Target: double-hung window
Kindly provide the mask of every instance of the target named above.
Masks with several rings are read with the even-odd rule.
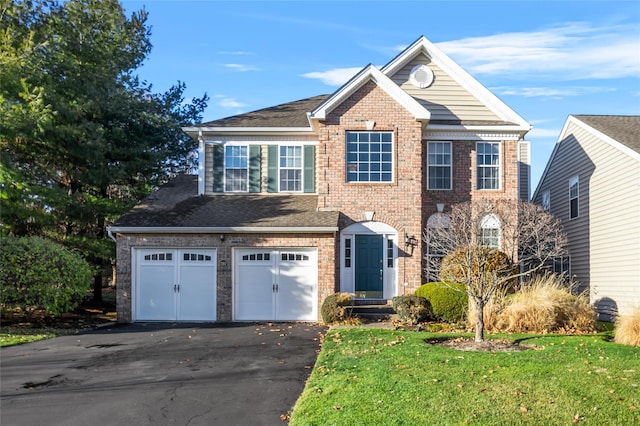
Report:
[[[478,142],[476,145],[477,161],[477,190],[495,190],[500,189],[500,144],[496,142]]]
[[[280,146],[279,167],[279,188],[281,192],[301,192],[303,188],[302,184],[303,172],[303,167],[302,146]]]
[[[573,219],[579,217],[579,177],[574,175],[569,181],[570,218]]]
[[[248,146],[241,146],[231,145],[229,146],[225,146],[224,167],[225,171],[225,192],[244,192],[248,191]]]
[[[448,190],[452,189],[452,147],[451,142],[428,142],[427,165],[427,181],[429,190]]]
[[[347,158],[346,165],[346,178],[347,182],[393,182],[393,139],[392,132],[366,132],[348,131],[346,134],[346,154]]]

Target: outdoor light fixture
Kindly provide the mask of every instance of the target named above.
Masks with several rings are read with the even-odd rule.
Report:
[[[221,241],[224,241],[225,237],[225,236],[224,234],[220,234],[220,236],[219,236]]]
[[[415,236],[407,234],[405,234],[405,245],[408,246],[414,247],[417,246],[418,242]]]

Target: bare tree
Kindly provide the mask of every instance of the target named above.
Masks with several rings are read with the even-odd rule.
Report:
[[[476,330],[475,339],[478,343],[484,340],[484,308],[498,290],[523,277],[532,274],[550,264],[554,258],[562,256],[566,253],[567,240],[559,220],[539,206],[528,202],[512,200],[477,200],[454,205],[448,213],[440,213],[432,219],[422,237],[427,245],[426,258],[429,272],[442,269],[439,278],[445,283],[459,282],[466,286],[466,291],[476,309]]]

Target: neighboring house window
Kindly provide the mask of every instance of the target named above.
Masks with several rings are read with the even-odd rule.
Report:
[[[279,187],[281,192],[301,192],[303,187],[302,184],[303,171],[302,150],[302,146],[280,146],[280,157],[279,164],[280,168],[279,177]]]
[[[565,274],[570,277],[571,273],[571,261],[570,256],[561,256],[553,259],[553,272],[557,274]]]
[[[551,201],[550,196],[550,192],[549,190],[545,190],[542,194],[542,208],[546,211],[550,211],[550,207]]]
[[[480,243],[481,245],[491,247],[497,249],[500,247],[500,224],[498,219],[494,214],[490,214],[483,217],[481,221],[481,228]]]
[[[225,171],[225,192],[248,192],[248,146],[226,146],[225,149],[224,165]]]
[[[579,179],[577,175],[569,180],[569,189],[570,211],[570,217],[571,219],[579,217]]]
[[[428,142],[427,169],[428,190],[450,190],[452,187],[452,147],[451,142]]]
[[[393,178],[393,144],[391,132],[356,132],[350,131],[346,133],[347,144],[346,153],[347,158],[346,171],[346,178],[347,182],[392,182]]]
[[[496,142],[478,142],[476,145],[477,161],[477,190],[493,190],[500,189],[500,144]]]

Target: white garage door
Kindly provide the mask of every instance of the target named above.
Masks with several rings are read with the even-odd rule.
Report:
[[[135,320],[180,321],[216,321],[216,253],[215,249],[138,249],[136,255]]]
[[[235,253],[234,298],[234,319],[240,321],[317,321],[317,251],[313,249],[238,249]]]

